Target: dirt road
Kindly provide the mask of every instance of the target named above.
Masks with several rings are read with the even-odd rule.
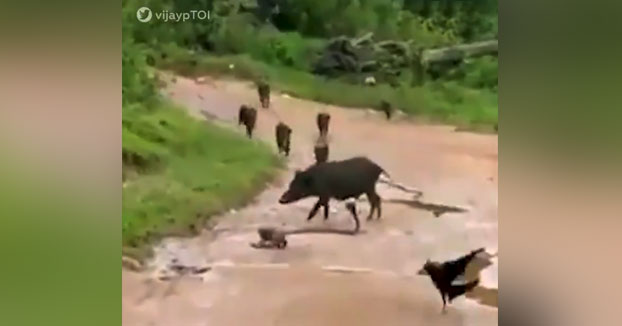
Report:
[[[158,245],[148,271],[140,273],[123,270],[123,325],[220,325],[224,326],[245,325],[326,325],[497,325],[497,260],[481,271],[481,286],[469,297],[456,299],[445,314],[441,314],[441,297],[427,277],[415,275],[426,259],[443,260],[455,258],[479,247],[486,247],[488,252],[496,253],[498,240],[497,195],[497,136],[454,132],[452,127],[422,125],[404,121],[387,122],[380,114],[366,110],[345,109],[273,94],[271,110],[260,109],[256,91],[250,84],[236,81],[216,81],[200,84],[188,79],[180,78],[166,90],[173,99],[189,108],[195,116],[217,119],[234,129],[238,106],[248,102],[259,110],[257,137],[275,146],[274,127],[281,119],[293,128],[292,152],[288,161],[288,169],[247,207],[219,216],[215,228],[193,238],[170,238]],[[322,110],[331,113],[330,159],[337,160],[363,154],[377,162],[397,181],[424,191],[421,201],[468,208],[466,213],[446,213],[437,218],[426,206],[418,205],[409,194],[379,184],[378,192],[383,199],[383,218],[379,221],[364,221],[369,208],[366,200],[358,203],[364,233],[356,236],[330,235],[298,235],[290,237],[287,250],[257,250],[249,247],[249,242],[257,240],[256,227],[260,225],[329,225],[346,228],[352,227],[352,220],[342,203],[331,201],[331,218],[325,223],[319,214],[310,224],[304,220],[315,199],[306,200],[290,205],[279,205],[277,201],[296,171],[313,163],[313,143],[317,135],[315,115]],[[158,272],[174,259],[184,266],[211,266],[208,272],[169,281],[157,281]],[[336,266],[346,268],[349,272],[335,271]]]

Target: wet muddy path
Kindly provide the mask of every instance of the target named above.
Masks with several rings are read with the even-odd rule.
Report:
[[[123,270],[123,323],[129,325],[454,325],[497,325],[497,257],[478,260],[467,276],[481,275],[481,285],[467,297],[456,299],[444,316],[439,313],[443,302],[428,278],[415,275],[427,258],[439,261],[455,258],[482,246],[490,253],[496,253],[498,241],[497,194],[497,136],[455,132],[452,127],[424,125],[401,119],[388,122],[380,114],[364,109],[344,109],[273,93],[271,110],[260,109],[256,92],[249,83],[217,80],[204,83],[178,77],[166,91],[173,100],[184,105],[197,117],[214,120],[236,130],[237,110],[241,104],[248,103],[258,108],[257,137],[275,148],[274,127],[280,120],[292,127],[292,150],[285,171],[246,207],[218,216],[216,226],[192,238],[168,238],[155,248],[156,254],[147,271],[139,273]],[[317,136],[315,116],[318,112],[330,112],[330,159],[337,160],[359,155],[367,156],[388,171],[393,179],[423,191],[424,195],[416,200],[409,193],[380,184],[376,187],[383,200],[383,216],[381,220],[365,221],[369,206],[366,200],[360,200],[357,204],[364,232],[356,236],[305,234],[289,236],[286,250],[255,250],[248,243],[257,240],[256,227],[266,225],[291,227],[311,225],[352,228],[352,220],[342,203],[331,201],[331,217],[325,223],[319,215],[307,224],[306,216],[314,202],[313,198],[284,206],[276,202],[297,169],[303,169],[313,162],[313,144]],[[160,271],[173,262],[179,265],[206,269],[171,278]]]

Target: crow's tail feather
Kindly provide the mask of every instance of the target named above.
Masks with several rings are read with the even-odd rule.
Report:
[[[481,248],[472,251],[466,255],[455,260],[444,263],[444,266],[449,279],[453,280],[454,279],[465,272],[467,266],[476,255],[482,252],[484,252],[485,248]]]

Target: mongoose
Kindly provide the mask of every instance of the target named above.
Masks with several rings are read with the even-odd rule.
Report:
[[[260,239],[258,242],[249,244],[254,248],[273,248],[284,249],[287,245],[286,236],[292,234],[315,233],[331,234],[354,235],[358,233],[359,225],[357,222],[354,230],[344,230],[329,228],[306,227],[292,230],[285,230],[274,227],[259,227],[258,232]],[[346,205],[347,209],[353,214],[354,218],[358,221],[356,214],[356,205],[352,202],[348,202]]]

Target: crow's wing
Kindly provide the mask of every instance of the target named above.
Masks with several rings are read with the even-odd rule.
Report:
[[[479,249],[475,250],[466,255],[455,260],[443,263],[443,269],[447,278],[450,283],[457,277],[465,272],[467,266],[474,257],[479,253],[484,251],[484,247]]]

